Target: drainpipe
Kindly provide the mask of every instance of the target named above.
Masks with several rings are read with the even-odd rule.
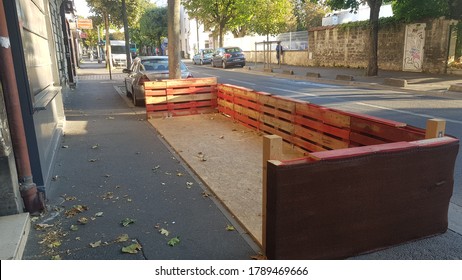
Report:
[[[0,76],[4,89],[6,108],[10,129],[11,138],[17,167],[20,186],[20,191],[26,211],[33,215],[37,214],[45,208],[44,200],[39,193],[36,185],[33,181],[24,125],[21,110],[18,88],[16,82],[16,76],[14,70],[14,66],[7,25],[4,7],[3,0],[0,0]]]

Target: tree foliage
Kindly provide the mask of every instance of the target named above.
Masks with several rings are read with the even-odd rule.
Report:
[[[434,18],[438,18],[442,16],[450,17],[450,10],[449,8],[452,3],[457,1],[439,0],[395,0],[392,2],[392,6],[394,17],[410,22],[426,19]]]
[[[167,37],[168,35],[168,28],[167,7],[156,7],[147,10],[142,16],[139,23],[140,27],[140,38],[143,44],[160,46],[162,38]]]
[[[122,7],[122,0],[86,0],[91,12],[93,12],[96,16],[103,17],[103,14],[107,14],[109,19],[109,23],[119,28],[123,26]],[[138,21],[146,6],[150,4],[148,0],[126,0],[126,7],[127,15],[129,26],[135,25]]]
[[[296,20],[293,14],[293,3],[289,0],[256,0],[256,4],[258,8],[255,13],[250,22],[251,30],[256,33],[260,35],[276,35],[280,33],[286,32],[291,26],[294,27],[296,26]]]
[[[312,1],[307,1],[302,8],[303,10],[304,21],[303,30],[305,30],[322,25],[322,18],[330,11],[329,7],[319,3],[318,4],[316,0]]]
[[[256,0],[183,0],[182,3],[191,18],[194,18],[205,25],[209,26],[217,31],[219,39],[219,46],[223,46],[223,37],[225,32],[243,26],[250,19]]]

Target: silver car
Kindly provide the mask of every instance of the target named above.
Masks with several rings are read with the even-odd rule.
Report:
[[[214,49],[208,48],[204,49],[200,49],[199,52],[194,55],[192,60],[194,64],[199,64],[201,65],[206,64],[210,64],[212,59],[212,56],[214,52]]]
[[[145,101],[145,97],[144,82],[149,81],[164,80],[169,78],[168,60],[168,56],[148,56],[144,57],[138,57],[134,59],[130,69],[124,69],[123,72],[129,74],[125,79],[125,84],[127,96],[131,97],[135,106],[142,106]],[[184,63],[180,61],[181,78],[191,78],[193,77]]]

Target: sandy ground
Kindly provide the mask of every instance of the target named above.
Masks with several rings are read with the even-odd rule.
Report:
[[[254,238],[261,244],[262,236],[262,151],[263,139],[262,134],[233,121],[224,115],[216,113],[217,114],[208,114],[178,117],[151,119],[149,121],[173,148],[204,182],[214,194],[234,215]],[[304,156],[292,149],[290,145],[285,143],[283,160]]]

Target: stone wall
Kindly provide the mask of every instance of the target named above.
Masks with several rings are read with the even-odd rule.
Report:
[[[366,68],[368,60],[367,56],[369,40],[369,30],[365,27],[351,27],[325,26],[310,29],[309,34],[309,46],[308,50],[298,51],[286,51],[284,57],[284,63],[289,65],[304,66],[340,67],[357,68]],[[456,22],[443,19],[435,19],[435,20],[424,22],[426,24],[422,71],[430,73],[445,73],[448,48],[450,33],[450,25]],[[405,39],[405,34],[406,24],[385,26],[379,30],[378,61],[379,69],[401,71],[403,68],[403,62]],[[246,57],[249,63],[254,62],[256,57],[255,52],[246,52]],[[262,52],[258,52],[258,62],[263,62],[264,60]],[[272,51],[271,62],[276,61],[275,55],[275,51]]]

